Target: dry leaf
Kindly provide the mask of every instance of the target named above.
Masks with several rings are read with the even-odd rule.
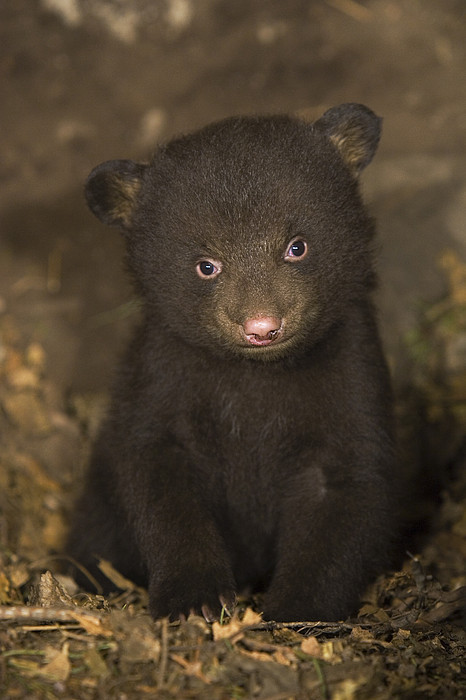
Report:
[[[264,652],[256,651],[249,651],[244,649],[240,649],[239,652],[242,655],[247,657],[252,658],[257,661],[274,662],[273,656]]]
[[[279,664],[287,666],[291,666],[296,663],[296,658],[292,651],[288,649],[282,649],[278,648],[272,655],[273,660]]]
[[[243,627],[253,626],[262,623],[262,616],[254,611],[252,608],[247,608],[244,614],[242,619],[242,623]]]
[[[199,660],[189,661],[181,656],[177,654],[171,654],[169,657],[183,667],[185,673],[190,676],[194,676],[198,678],[203,682],[207,684],[211,684],[211,680],[202,672],[202,664]]]
[[[83,613],[73,610],[70,611],[70,616],[78,622],[89,634],[107,637],[113,636],[113,630],[104,624],[102,619],[94,615]]]
[[[8,417],[13,424],[29,436],[41,437],[50,433],[52,429],[48,414],[43,404],[37,396],[30,392],[26,391],[21,393],[6,395],[3,399],[3,407]]]
[[[354,641],[363,642],[369,642],[371,643],[375,641],[372,633],[368,630],[362,628],[356,625],[351,632],[351,637]]]
[[[230,640],[238,634],[238,638],[234,640],[236,642],[241,638],[243,630],[250,627],[261,623],[262,619],[261,615],[255,612],[251,608],[247,608],[241,621],[236,614],[227,624],[221,624],[215,621],[212,625],[213,640],[216,641],[223,639],[230,639]]]
[[[84,656],[84,660],[91,674],[100,678],[107,678],[110,672],[104,660],[96,648],[92,644],[87,650]]]
[[[356,700],[358,696],[357,691],[366,682],[362,677],[358,679],[347,679],[338,685],[334,692],[332,696],[332,700]]]
[[[241,622],[238,618],[234,618],[227,624],[223,624],[223,625],[218,622],[214,622],[212,625],[212,632],[214,641],[218,641],[224,639],[230,639],[230,640],[238,634],[239,634],[238,639],[242,637],[243,626]],[[234,641],[238,641],[237,639]]]
[[[327,641],[322,643],[322,659],[329,662],[333,664],[340,663],[343,661],[340,655],[344,648],[343,644],[341,640],[335,640],[333,641]]]
[[[374,617],[380,622],[387,622],[391,619],[390,618],[386,611],[381,608],[379,608],[374,612]]]
[[[71,665],[68,656],[69,643],[67,641],[60,651],[53,650],[53,657],[51,661],[44,666],[38,668],[36,674],[44,677],[51,681],[59,681],[63,682],[68,679],[71,669]]]
[[[301,651],[310,656],[317,658],[322,658],[323,654],[322,647],[315,636],[309,636],[304,639],[301,644]]]
[[[9,603],[11,600],[9,595],[10,587],[10,583],[8,579],[4,573],[0,571],[0,604]]]

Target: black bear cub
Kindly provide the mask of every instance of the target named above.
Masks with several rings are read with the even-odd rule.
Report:
[[[376,283],[372,257],[373,225],[359,195],[358,174],[371,161],[380,137],[380,121],[368,107],[346,104],[331,109],[313,124],[286,116],[232,117],[160,146],[149,164],[123,160],[105,162],[92,171],[86,185],[87,203],[102,222],[120,227],[126,242],[127,263],[142,303],[142,319],[117,376],[111,406],[96,443],[84,492],[78,505],[67,550],[98,577],[97,557],[108,558],[121,573],[148,587],[152,616],[177,618],[195,611],[211,621],[219,617],[223,605],[231,610],[240,591],[263,591],[263,614],[268,620],[341,620],[355,611],[365,586],[386,564],[393,528],[394,453],[390,385],[378,335],[371,295]]]

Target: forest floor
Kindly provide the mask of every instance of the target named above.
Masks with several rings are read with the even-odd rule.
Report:
[[[0,80],[2,93],[0,187],[0,696],[7,698],[253,698],[290,699],[466,698],[466,231],[466,18],[462,0],[329,0],[255,1],[199,0],[41,0],[6,0],[0,9]],[[117,234],[100,226],[84,208],[81,183],[99,161],[120,157],[144,158],[157,141],[229,114],[286,111],[317,118],[328,106],[347,101],[364,102],[385,118],[381,150],[363,178],[364,191],[379,225],[380,319],[394,380],[401,449],[409,504],[398,569],[381,576],[365,595],[357,618],[337,623],[302,621],[285,625],[262,622],[259,598],[241,601],[234,618],[210,625],[197,617],[178,624],[152,621],[146,612],[146,595],[103,562],[102,566],[121,591],[111,599],[77,590],[72,580],[60,575],[60,553],[73,501],[79,489],[93,436],[105,406],[111,371],[131,329],[135,304],[121,264],[122,246]]]

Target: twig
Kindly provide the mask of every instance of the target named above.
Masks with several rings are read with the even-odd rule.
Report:
[[[243,631],[249,630],[254,631],[277,631],[285,629],[291,629],[300,632],[305,632],[309,634],[319,632],[329,634],[337,634],[343,631],[351,631],[355,626],[364,627],[371,627],[374,623],[349,623],[339,622],[335,623],[319,622],[306,622],[302,621],[294,622],[278,622],[270,621],[260,623],[249,627],[245,627]]]
[[[375,633],[382,634],[393,629],[408,628],[413,626],[417,621],[421,613],[421,610],[409,610],[407,613],[394,616],[385,622],[356,620],[352,623],[348,622],[306,622],[302,621],[298,622],[264,622],[259,624],[244,628],[243,631],[279,631],[285,629],[291,629],[308,636],[312,634],[316,636],[325,635],[337,636],[346,633],[350,633],[356,627],[369,630]]]
[[[76,615],[91,620],[100,621],[101,615],[86,610],[82,608],[57,608],[36,606],[17,605],[13,606],[0,606],[0,621],[9,621],[13,622],[26,621],[71,622],[76,623]]]
[[[164,618],[162,621],[161,634],[161,653],[160,662],[157,681],[157,686],[160,690],[164,685],[168,659],[168,619]]]

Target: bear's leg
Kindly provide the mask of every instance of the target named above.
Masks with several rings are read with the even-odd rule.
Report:
[[[377,482],[354,485],[347,479],[342,484],[331,486],[316,499],[315,490],[303,488],[303,484],[285,500],[280,518],[276,568],[264,601],[264,618],[280,621],[341,620],[356,612],[360,597],[365,587],[388,560],[389,538],[391,514],[384,490]]]
[[[209,620],[219,618],[224,603],[229,609],[234,607],[236,586],[227,546],[213,518],[215,490],[209,498],[205,484],[207,477],[191,460],[188,454],[171,440],[129,448],[126,441],[118,451],[115,436],[103,433],[94,451],[87,486],[69,542],[69,553],[87,565],[94,553],[108,559],[123,574],[147,585],[150,611],[155,618],[188,616],[191,611],[202,614]]]
[[[145,542],[142,546],[147,553],[145,558],[148,562],[149,576],[148,590],[150,611],[154,618],[169,616],[172,619],[188,615],[192,612],[203,615],[208,622],[220,618],[223,604],[231,614],[236,602],[236,586],[229,558],[224,542],[209,515],[194,503],[178,497],[171,499],[169,505],[160,501],[154,509],[154,519],[147,527]]]
[[[86,570],[97,582],[105,593],[115,589],[115,585],[98,568],[99,558],[108,559],[117,571],[138,585],[144,585],[147,576],[138,552],[133,535],[126,523],[124,515],[115,504],[105,479],[105,470],[90,470],[86,487],[77,504],[65,552]],[[80,569],[73,567],[73,575],[84,589],[92,586],[92,579]]]

